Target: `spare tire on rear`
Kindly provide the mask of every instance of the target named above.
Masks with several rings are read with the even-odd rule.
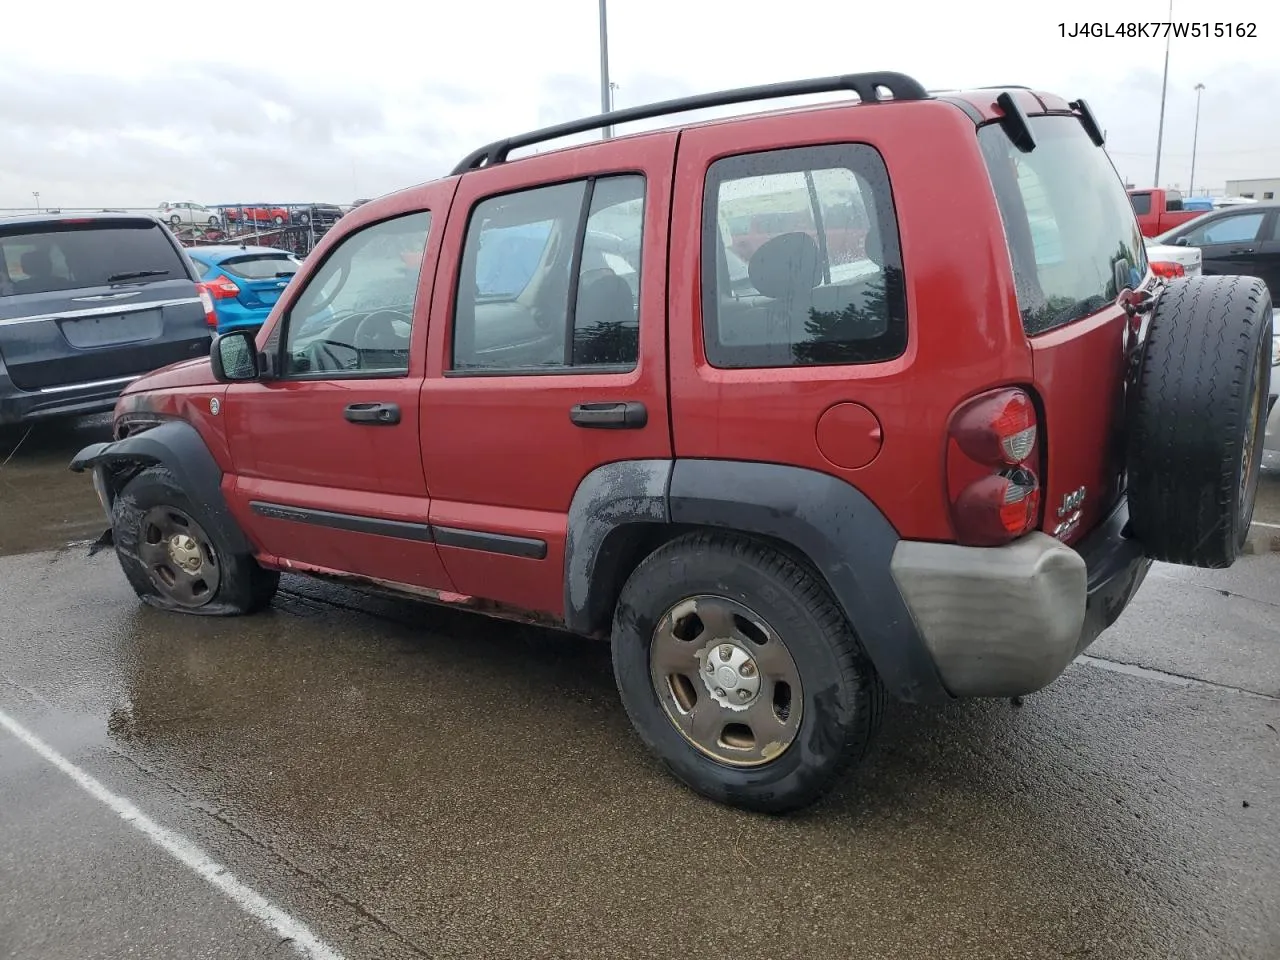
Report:
[[[1270,375],[1273,300],[1262,280],[1241,276],[1203,276],[1172,280],[1158,297],[1148,325],[1134,394],[1131,399],[1127,458],[1129,506],[1133,533],[1153,560],[1213,569],[1230,566],[1241,554],[1252,518],[1261,465]]]

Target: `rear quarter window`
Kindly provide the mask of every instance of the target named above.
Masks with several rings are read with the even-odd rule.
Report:
[[[849,143],[774,150],[721,158],[711,165],[705,181],[702,221],[702,307],[705,354],[711,366],[724,368],[844,365],[883,362],[902,355],[907,345],[906,301],[901,250],[888,173],[881,155],[870,145]]]
[[[1009,247],[1022,323],[1028,336],[1038,335],[1091,315],[1117,300],[1120,290],[1116,280],[1118,263],[1126,286],[1138,286],[1147,271],[1146,253],[1132,202],[1103,148],[1094,145],[1075,116],[1044,116],[1029,119],[1037,146],[1029,153],[1020,152],[997,123],[982,127],[977,134],[990,172]]]
[[[110,285],[123,275],[143,273],[152,274],[126,282],[142,282],[190,278],[185,261],[158,224],[122,224],[109,222],[71,225],[51,224],[36,230],[0,233],[0,291],[14,295],[36,294]]]

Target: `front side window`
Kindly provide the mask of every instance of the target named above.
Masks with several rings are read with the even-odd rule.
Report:
[[[1132,201],[1104,150],[1089,139],[1078,119],[1072,116],[1041,116],[1029,120],[1037,144],[1029,154],[1019,151],[999,123],[985,125],[977,134],[990,173],[1009,246],[1020,312],[1025,332],[1031,337],[1082,319],[1115,302],[1120,292],[1116,277],[1121,273],[1126,286],[1137,286],[1146,273],[1147,260]]]
[[[423,211],[372,224],[345,238],[330,253],[321,267],[311,276],[286,316],[283,375],[328,378],[343,376],[406,375],[418,283],[431,222],[430,212]],[[280,271],[288,271],[293,265],[281,260]]]
[[[870,146],[850,144],[800,148],[729,157],[716,161],[708,172],[704,195],[702,251],[703,326],[707,361],[721,368],[876,363],[902,355],[907,341],[902,260],[887,171],[878,152]]]
[[[566,182],[483,199],[475,207],[470,218],[461,265],[453,334],[453,371],[544,372],[569,368],[631,368],[638,362],[638,316],[641,239],[643,231],[644,178],[635,174]]]
[[[1249,213],[1223,217],[1189,231],[1185,236],[1190,245],[1195,246],[1229,243],[1241,243],[1253,241],[1257,237],[1266,213]]]
[[[1131,203],[1134,210],[1135,214],[1140,216],[1149,214],[1151,211],[1151,193],[1136,193],[1130,195]]]

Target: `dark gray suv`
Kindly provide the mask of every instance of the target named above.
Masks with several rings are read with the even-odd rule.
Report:
[[[179,361],[208,355],[212,334],[212,303],[197,285],[197,273],[173,234],[153,216],[110,213],[75,215],[40,215],[0,218],[0,426],[40,418],[110,411],[124,386],[141,375]]]

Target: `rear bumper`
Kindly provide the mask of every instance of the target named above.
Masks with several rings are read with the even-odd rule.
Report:
[[[902,540],[894,550],[891,571],[945,688],[956,697],[1004,697],[1028,694],[1047,686],[1121,614],[1141,585],[1151,565],[1138,543],[1127,536],[1128,502],[1122,499],[1104,523],[1074,549],[1039,531],[1001,548],[977,548]]]
[[[23,391],[14,386],[9,377],[0,368],[0,425],[13,425],[44,419],[87,415],[111,411],[123,389],[137,377],[129,377],[47,388],[41,390]]]

